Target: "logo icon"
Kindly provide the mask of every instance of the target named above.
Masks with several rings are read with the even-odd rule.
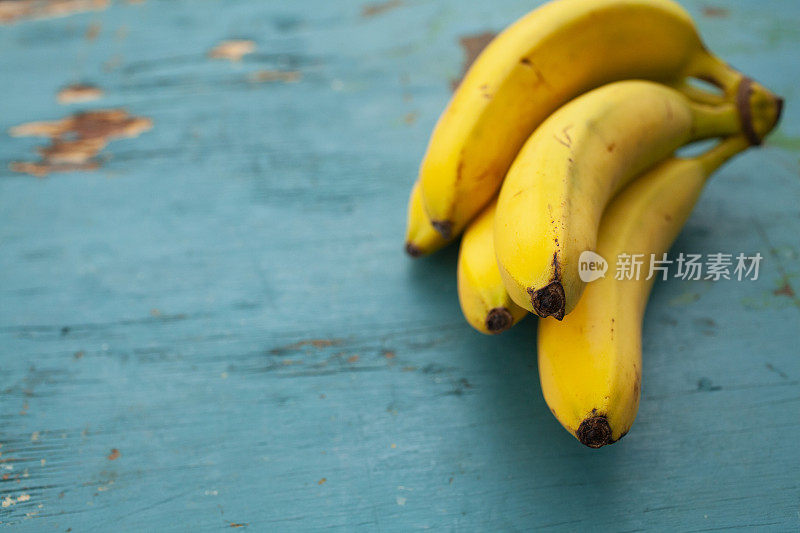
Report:
[[[602,256],[592,251],[587,250],[587,251],[582,252],[579,258],[579,277],[583,282],[588,283],[604,277],[608,269],[608,263]]]

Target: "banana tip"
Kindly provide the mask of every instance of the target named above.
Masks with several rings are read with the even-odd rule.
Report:
[[[405,246],[405,250],[408,255],[414,258],[417,258],[423,255],[422,251],[420,248],[409,242]]]
[[[509,310],[504,307],[496,307],[489,311],[486,320],[486,326],[489,332],[493,334],[498,334],[508,329],[513,324],[513,318]]]
[[[529,288],[528,293],[530,294],[532,307],[534,312],[541,317],[553,317],[559,320],[564,319],[566,302],[565,293],[562,284],[558,281],[553,281],[544,288],[536,290]]]
[[[784,100],[782,97],[775,95],[775,110],[776,114],[775,123],[778,123],[782,115],[784,104]]]
[[[606,417],[602,416],[592,416],[583,420],[576,432],[576,436],[581,443],[591,448],[598,448],[613,443],[611,428]]]

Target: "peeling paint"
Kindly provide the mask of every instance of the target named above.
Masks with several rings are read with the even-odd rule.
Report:
[[[19,21],[28,20],[63,17],[82,12],[104,10],[110,4],[109,0],[19,0],[15,1],[0,1],[0,24],[12,24]]]
[[[795,293],[792,287],[789,282],[785,279],[781,287],[773,291],[773,294],[777,296],[787,296],[791,298],[795,298]]]
[[[452,90],[456,89],[472,64],[478,56],[497,34],[494,32],[482,32],[484,33],[463,36],[459,38],[459,43],[464,52],[465,56],[461,74],[458,79],[450,81]]]
[[[380,15],[392,10],[403,6],[405,2],[402,0],[389,0],[381,2],[375,2],[366,4],[362,7],[361,16],[365,18],[368,18]]]
[[[277,82],[292,83],[300,81],[302,77],[301,73],[298,71],[263,70],[260,70],[249,74],[247,78],[249,82],[260,83]]]
[[[727,8],[715,6],[704,6],[702,10],[703,16],[711,18],[727,18],[729,15],[729,11]]]
[[[241,61],[243,56],[252,53],[256,50],[256,46],[254,42],[250,40],[228,40],[220,43],[208,52],[208,57],[215,59],[224,59],[236,62]]]
[[[82,170],[92,170],[99,167],[99,162],[95,158],[111,139],[135,137],[152,128],[152,121],[147,118],[131,116],[126,110],[112,109],[77,113],[60,120],[32,122],[10,128],[9,135],[16,137],[43,137],[51,139],[51,143],[47,146],[36,148],[42,159],[37,162],[12,162],[10,168],[14,171],[42,177],[52,172]]]
[[[337,345],[341,343],[341,339],[311,339],[309,340],[305,340],[272,349],[270,353],[274,355],[282,354],[295,351],[303,347],[310,346],[318,349]]]

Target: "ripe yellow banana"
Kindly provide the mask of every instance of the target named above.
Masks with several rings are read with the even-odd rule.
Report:
[[[408,254],[413,257],[417,257],[432,253],[443,247],[450,242],[434,229],[425,211],[423,204],[420,185],[418,181],[413,186],[408,206],[408,220],[405,249]]]
[[[616,280],[614,264],[619,254],[643,254],[647,266],[652,253],[659,261],[668,250],[690,214],[708,177],[727,160],[748,147],[748,141],[740,136],[726,139],[702,155],[689,159],[675,158],[667,160],[637,179],[615,198],[603,216],[599,231],[597,253],[609,262],[609,270],[603,278],[589,283],[575,310],[562,321],[540,320],[538,332],[538,356],[540,380],[546,402],[561,424],[584,444],[595,448],[615,442],[627,433],[635,418],[639,403],[641,372],[641,334],[642,320],[649,293],[656,276],[648,280],[649,267],[643,267],[640,278]]]
[[[538,125],[555,110],[581,93],[610,82],[623,79],[649,79],[682,87],[700,98],[706,93],[691,89],[685,78],[694,77],[708,81],[722,89],[725,98],[733,100],[743,76],[706,50],[688,13],[673,0],[555,0],[527,14],[496,37],[474,62],[438,121],[430,139],[420,172],[425,208],[435,227],[446,237],[456,236],[495,194],[519,149]]]
[[[584,94],[559,109],[538,128],[519,153],[507,175],[500,193],[495,221],[495,244],[498,263],[507,291],[517,304],[541,316],[561,319],[574,308],[585,285],[578,277],[578,258],[581,253],[595,248],[598,224],[607,202],[627,182],[687,143],[703,138],[732,135],[742,131],[738,112],[733,102],[714,107],[693,102],[679,91],[654,82],[631,80],[612,83]],[[749,113],[753,130],[762,137],[773,125],[778,116],[773,108],[772,113]]]
[[[459,302],[463,313],[469,324],[482,333],[491,334],[501,333],[515,324],[526,315],[527,311],[521,308],[511,300],[502,281],[495,257],[493,228],[496,200],[490,203],[470,224],[463,235],[459,252],[457,273]]]

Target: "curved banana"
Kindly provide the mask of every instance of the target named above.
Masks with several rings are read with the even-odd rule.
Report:
[[[743,76],[706,50],[688,13],[673,0],[555,0],[527,14],[496,37],[476,59],[440,117],[431,136],[420,170],[425,208],[435,227],[446,237],[456,236],[495,194],[518,151],[537,126],[557,108],[584,92],[612,81],[639,78],[684,86],[686,77],[700,78],[720,87],[728,100],[733,100]]]
[[[463,313],[469,324],[479,331],[486,334],[499,334],[514,325],[526,315],[527,311],[521,308],[511,300],[504,286],[495,260],[493,225],[495,213],[496,201],[492,201],[467,228],[462,238],[459,252],[457,273],[459,302]]]
[[[631,179],[665,158],[680,147],[694,140],[740,133],[742,129],[735,104],[710,106],[693,102],[679,92],[655,82],[632,80],[612,83],[580,96],[551,115],[534,133],[519,153],[507,175],[500,193],[495,221],[495,244],[498,263],[507,291],[517,304],[541,316],[561,319],[574,308],[585,285],[578,277],[578,257],[584,251],[594,249],[601,215],[609,199]],[[752,128],[761,136],[772,128],[776,114],[752,113]]]
[[[450,242],[450,239],[446,239],[439,233],[435,230],[430,221],[424,208],[419,182],[416,182],[413,186],[408,206],[408,218],[405,249],[408,254],[412,257],[418,257],[432,253],[442,248]]]
[[[538,332],[538,365],[543,394],[548,405],[561,424],[584,444],[594,448],[613,443],[627,433],[635,418],[639,403],[641,372],[641,336],[642,320],[649,293],[656,276],[648,280],[649,268],[643,268],[640,278],[615,280],[614,265],[619,254],[643,254],[646,266],[653,253],[659,261],[668,250],[690,214],[708,177],[727,160],[748,147],[748,140],[739,136],[726,139],[702,155],[689,159],[676,158],[668,160],[634,181],[611,203],[603,217],[599,232],[597,252],[610,263],[606,276],[589,284],[575,310],[562,321],[540,320]]]

